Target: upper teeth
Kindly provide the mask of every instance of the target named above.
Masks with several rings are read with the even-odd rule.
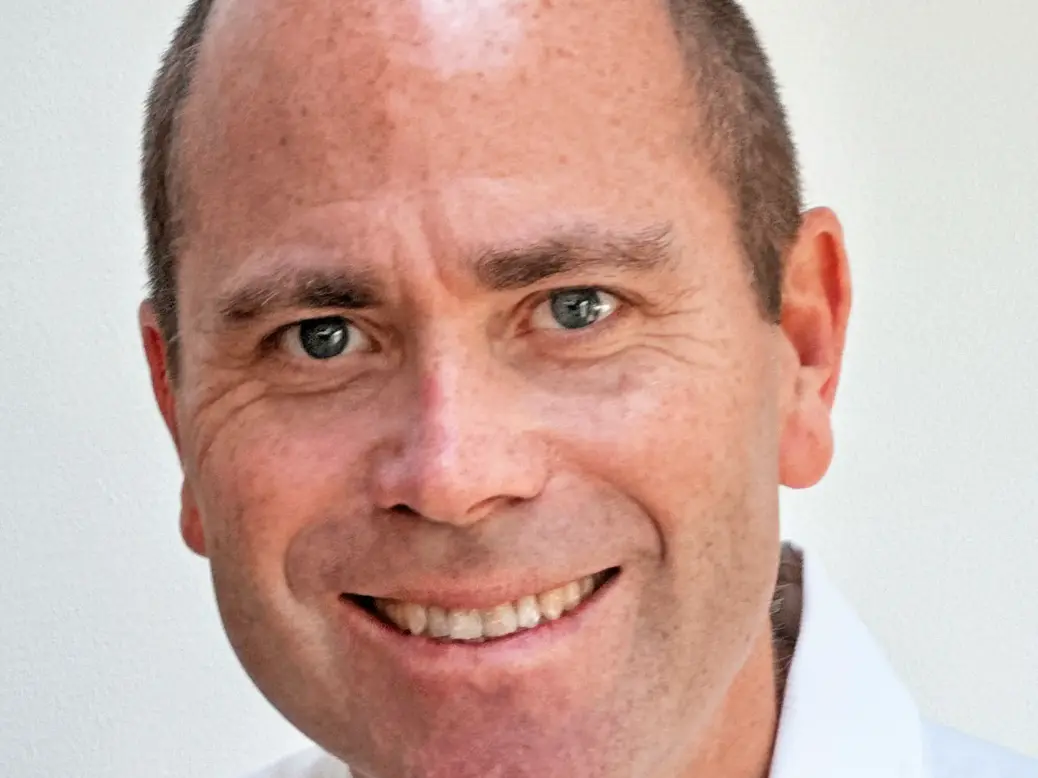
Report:
[[[530,629],[545,621],[555,620],[579,605],[592,594],[604,578],[604,574],[595,574],[536,595],[525,596],[516,601],[502,604],[486,610],[449,609],[387,599],[375,599],[375,609],[398,627],[415,635],[426,635],[436,638],[465,641],[479,641],[506,636],[522,629]]]

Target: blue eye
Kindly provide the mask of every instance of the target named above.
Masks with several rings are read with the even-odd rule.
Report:
[[[315,360],[329,360],[357,350],[366,348],[369,344],[367,336],[351,322],[342,317],[334,316],[303,321],[288,328],[283,335],[284,347],[295,356]]]
[[[548,299],[535,310],[532,318],[534,326],[544,329],[556,329],[577,330],[587,328],[614,313],[618,305],[617,298],[601,289],[590,287],[586,288],[562,290],[551,293]]]

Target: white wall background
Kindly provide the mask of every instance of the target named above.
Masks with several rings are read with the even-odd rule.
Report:
[[[837,416],[838,459],[822,487],[784,498],[786,528],[813,547],[880,637],[929,714],[991,739],[1038,756],[1038,234],[1038,5],[1031,0],[800,0],[747,2],[773,55],[802,150],[810,202],[836,205],[845,222],[858,294]],[[135,307],[143,289],[142,236],[136,197],[138,125],[149,76],[181,10],[180,0],[0,1],[0,548],[0,775],[97,777],[232,776],[304,743],[252,688],[222,636],[204,563],[189,555],[177,537],[177,465],[150,397],[135,328]]]

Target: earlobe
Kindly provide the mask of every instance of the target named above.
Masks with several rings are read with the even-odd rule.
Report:
[[[805,394],[798,399],[797,407],[787,416],[780,442],[779,477],[782,485],[795,489],[809,488],[819,482],[831,464],[834,446],[829,408],[817,395]]]
[[[782,332],[795,356],[793,369],[787,379],[780,443],[780,479],[783,484],[792,488],[807,488],[818,482],[829,468],[833,454],[831,412],[840,375],[851,301],[850,277],[841,226],[835,214],[827,209],[816,209],[805,214],[797,239],[788,254],[783,289]]]
[[[180,525],[182,538],[190,550],[202,557],[207,557],[205,539],[200,514],[197,503],[189,486],[186,481],[182,484],[181,495],[181,510]]]

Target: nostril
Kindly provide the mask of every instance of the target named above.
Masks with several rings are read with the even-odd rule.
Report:
[[[389,510],[393,513],[402,516],[411,518],[419,516],[419,513],[406,504],[400,503],[392,506]]]

